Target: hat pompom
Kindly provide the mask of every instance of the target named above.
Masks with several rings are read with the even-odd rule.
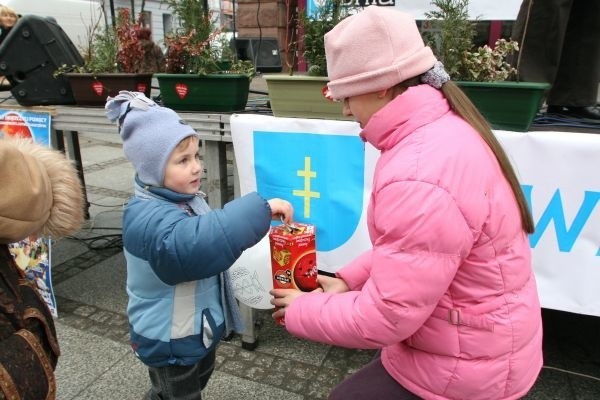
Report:
[[[119,121],[126,115],[129,110],[133,108],[143,110],[148,110],[149,107],[158,105],[154,101],[148,98],[142,92],[120,91],[118,95],[114,97],[108,97],[107,102],[105,106],[107,118],[112,122]]]

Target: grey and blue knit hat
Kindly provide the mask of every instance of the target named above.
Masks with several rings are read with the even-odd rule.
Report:
[[[125,155],[133,165],[139,178],[145,185],[163,186],[166,164],[172,152],[179,143],[187,137],[196,135],[195,130],[190,126],[174,111],[168,108],[160,106],[140,92],[121,91],[116,97],[108,97],[105,107],[107,118],[113,122],[118,121],[120,134],[123,141],[123,148]]]

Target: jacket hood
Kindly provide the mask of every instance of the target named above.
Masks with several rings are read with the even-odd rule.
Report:
[[[383,151],[392,147],[413,131],[436,120],[449,111],[450,107],[442,92],[426,84],[410,87],[403,93],[372,115],[362,132],[361,137],[379,150]]]
[[[83,218],[83,193],[78,175],[72,164],[59,152],[32,142],[31,140],[5,138],[0,140],[0,186],[3,191],[0,201],[0,243],[13,243],[33,234],[49,235],[56,239],[73,232],[80,228]]]

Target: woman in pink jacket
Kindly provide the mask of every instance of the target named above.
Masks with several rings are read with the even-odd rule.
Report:
[[[532,218],[511,164],[481,114],[451,81],[428,47],[424,46],[414,20],[409,15],[384,7],[372,6],[344,20],[325,36],[330,96],[344,102],[344,115],[353,116],[362,127],[361,137],[382,152],[375,169],[367,220],[372,248],[338,271],[335,277],[319,276],[321,289],[308,293],[284,289],[273,290],[272,304],[280,308],[273,317],[285,316],[286,330],[299,337],[348,348],[381,349],[373,361],[335,388],[329,399],[519,399],[532,387],[542,366],[542,329],[540,308],[527,234],[534,231]]]

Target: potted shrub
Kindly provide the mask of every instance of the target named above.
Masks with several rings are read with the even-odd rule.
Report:
[[[310,15],[304,10],[298,17],[289,5],[291,0],[286,0],[286,7],[288,33],[286,47],[286,63],[288,67],[288,74],[274,74],[264,75],[267,84],[271,108],[274,116],[335,119],[348,119],[342,115],[342,104],[333,102],[326,99],[323,94],[328,82],[324,43],[324,35],[340,21],[349,15],[353,8],[343,5],[343,0],[326,0]],[[302,32],[302,53],[309,66],[307,74],[295,74],[294,69],[298,47],[296,36],[299,27]]]
[[[473,42],[475,33],[474,22],[469,19],[468,10],[469,0],[433,0],[431,4],[437,8],[426,14],[428,27],[438,34],[424,31],[423,36],[426,43],[430,46],[453,80],[466,94],[486,118],[493,128],[527,132],[541,105],[545,93],[551,85],[545,83],[525,82],[516,81],[516,70],[507,60],[512,53],[518,50],[518,43],[500,38],[492,49],[487,45],[474,49]]]
[[[250,82],[255,73],[255,69],[251,61],[237,60],[229,42],[221,34],[221,29],[215,29],[209,10],[205,8],[203,1],[196,0],[163,0],[181,21],[181,27],[165,39],[167,47],[165,73],[154,74],[158,80],[163,105],[178,110],[213,111],[222,112],[244,110],[247,102]]]
[[[89,27],[88,42],[83,52],[84,65],[80,66],[62,66],[57,73],[62,73],[69,80],[76,103],[81,105],[104,106],[107,96],[116,96],[120,90],[140,91],[150,97],[152,73],[140,73],[143,54],[142,44],[138,37],[138,32],[142,29],[141,24],[130,21],[130,13],[128,9],[122,8],[119,12],[115,28],[100,25],[101,16],[96,22]]]

